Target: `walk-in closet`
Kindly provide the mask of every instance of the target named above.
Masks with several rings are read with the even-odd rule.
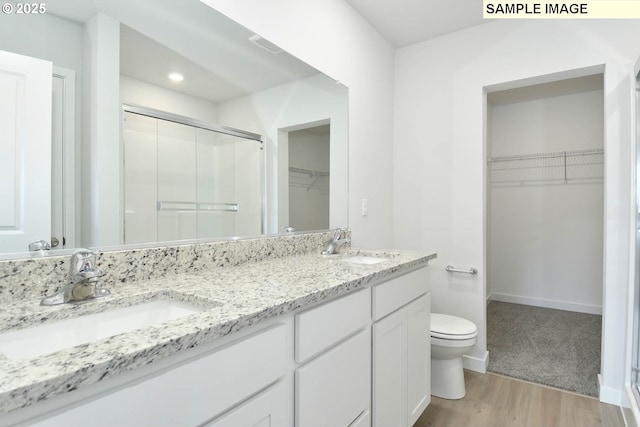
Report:
[[[604,174],[604,123],[603,74],[585,76],[487,93],[487,235],[487,337],[490,356],[489,370],[589,395],[597,394],[597,375],[600,371],[600,351],[603,284]]]
[[[330,228],[330,188],[329,184],[330,172],[330,125],[326,124],[289,132],[288,138],[289,176],[289,224],[297,230],[318,230]]]

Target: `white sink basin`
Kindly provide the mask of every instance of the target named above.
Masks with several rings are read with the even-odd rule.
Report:
[[[205,309],[185,303],[168,300],[160,300],[123,308],[66,319],[20,330],[5,333],[0,335],[0,352],[9,359],[16,360],[29,359],[79,345],[88,343],[119,334],[158,324],[203,311]]]
[[[364,264],[368,265],[380,263],[388,260],[388,258],[357,255],[359,256],[355,256],[341,259],[341,261],[351,263],[360,264]]]

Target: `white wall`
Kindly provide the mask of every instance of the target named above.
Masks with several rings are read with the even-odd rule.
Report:
[[[203,99],[190,96],[151,84],[124,75],[120,75],[120,98],[122,103],[133,104],[146,107],[187,117],[213,124],[218,123],[217,115],[218,115],[217,105],[209,101]]]
[[[601,397],[605,401],[619,404],[624,381],[624,364],[626,301],[629,283],[631,160],[631,105],[633,65],[640,51],[640,28],[634,20],[596,21],[504,21],[495,21],[398,50],[396,57],[394,128],[394,240],[396,246],[420,249],[435,248],[439,254],[432,267],[433,309],[467,317],[478,325],[481,334],[468,362],[477,365],[483,361],[486,348],[485,290],[486,283],[485,236],[485,101],[484,87],[576,69],[605,66],[605,148],[606,152],[605,215],[605,279]],[[478,277],[448,274],[443,269],[449,263],[462,268],[479,267]]]
[[[347,174],[351,164],[347,164],[349,158],[348,106],[345,88],[322,74],[317,75],[258,92],[220,104],[219,109],[219,121],[225,125],[256,133],[266,137],[265,145],[267,170],[267,200],[276,202],[267,205],[267,232],[274,233],[289,225],[288,213],[289,209],[288,189],[288,143],[287,136],[289,131],[321,124],[330,124],[330,139],[331,143],[330,158],[330,228],[347,227],[348,209]]]
[[[79,73],[82,67],[82,25],[71,21],[48,14],[21,15],[13,13],[14,14],[3,14],[0,29],[0,49],[51,61],[55,65],[74,70]]]
[[[340,81],[349,88],[349,226],[352,231],[354,245],[362,247],[386,247],[392,244],[392,180],[393,52],[392,46],[343,0],[277,0],[266,2],[258,0],[248,0],[240,2],[233,0],[205,0],[214,8],[247,27],[333,78]],[[360,216],[360,202],[362,198],[369,198],[369,215],[365,217]]]
[[[106,246],[122,244],[122,234],[123,214],[121,193],[122,183],[120,168],[122,157],[120,141],[119,54],[120,36],[120,23],[111,17],[98,13],[86,22],[83,43],[83,57],[82,88],[83,96],[81,172],[82,211],[82,233],[80,246]]]
[[[567,183],[563,183],[564,172],[563,157],[489,163],[487,205],[487,297],[496,300],[598,314],[602,311],[603,277],[603,249],[604,163],[602,154],[567,158]],[[488,97],[488,156],[514,156],[603,148],[604,122],[602,75],[595,75],[541,85],[490,93]]]

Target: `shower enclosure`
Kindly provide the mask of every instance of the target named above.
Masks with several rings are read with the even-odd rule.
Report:
[[[216,125],[199,122],[183,117],[135,106],[125,106],[123,110],[124,172],[124,244],[198,239],[259,234],[263,232],[264,222],[263,169],[264,165],[263,144],[260,135]]]
[[[637,407],[640,407],[640,305],[640,261],[637,259],[640,254],[640,214],[639,210],[640,202],[640,183],[638,179],[640,168],[640,72],[637,71],[635,85],[636,90],[635,95],[636,133],[636,198],[635,213],[636,211],[635,252],[635,270],[633,322],[633,347],[631,371],[631,386]]]

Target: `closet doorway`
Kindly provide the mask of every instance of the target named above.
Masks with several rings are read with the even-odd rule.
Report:
[[[329,228],[330,212],[329,208],[330,194],[329,182],[330,174],[330,125],[326,124],[289,132],[289,145],[288,149],[289,157],[289,222],[298,230],[320,230]]]
[[[487,93],[487,242],[487,341],[490,354],[489,370],[495,372],[584,394],[597,396],[597,376],[600,370],[603,282],[604,176],[604,107],[603,73]]]
[[[302,231],[325,230],[330,228],[331,173],[331,135],[332,127],[329,119],[314,122],[299,124],[286,128],[279,129],[278,138],[278,162],[279,208],[277,213],[278,227],[279,231]]]

